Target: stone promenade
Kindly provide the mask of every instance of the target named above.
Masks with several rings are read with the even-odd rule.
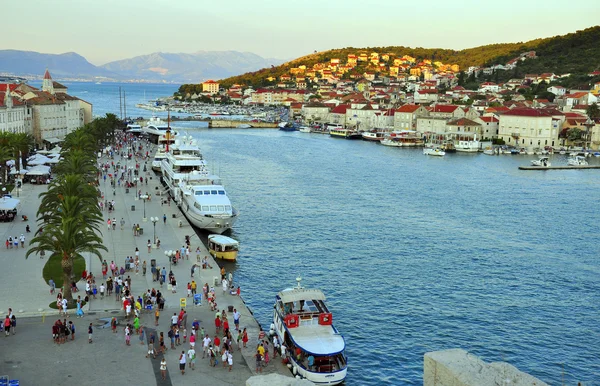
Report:
[[[137,384],[215,384],[242,385],[254,370],[253,355],[260,327],[240,297],[223,294],[220,284],[215,285],[219,309],[226,309],[231,305],[241,313],[240,327],[247,327],[250,340],[247,349],[234,354],[234,370],[230,373],[222,369],[211,369],[198,358],[196,371],[182,376],[177,370],[177,354],[190,347],[186,344],[166,353],[170,371],[168,382],[163,383],[152,361],[144,358],[144,348],[134,336],[131,347],[125,346],[122,327],[117,334],[98,328],[94,344],[88,345],[85,332],[89,323],[98,324],[99,317],[123,316],[119,301],[112,297],[91,299],[83,320],[71,316],[78,328],[78,341],[59,346],[52,343],[50,332],[51,323],[57,319],[57,311],[47,307],[55,299],[42,277],[42,269],[47,259],[35,256],[25,259],[28,243],[37,227],[35,215],[39,206],[39,194],[47,189],[46,185],[25,184],[18,197],[21,201],[18,219],[11,223],[0,223],[0,233],[5,238],[26,235],[26,248],[1,249],[0,311],[5,312],[11,307],[18,318],[18,335],[7,338],[1,337],[6,362],[0,364],[0,374],[23,380],[22,384],[38,384],[42,378],[45,384],[81,384],[82,380],[93,384],[114,381]],[[132,271],[125,274],[132,277],[132,291],[136,296],[152,288],[160,288],[166,299],[165,309],[161,316],[158,331],[168,332],[168,316],[180,310],[181,300],[185,298],[189,326],[194,319],[199,320],[211,337],[215,335],[214,314],[205,302],[196,306],[187,294],[186,287],[191,279],[191,268],[196,262],[196,247],[200,247],[202,256],[208,256],[213,269],[196,268],[194,277],[200,293],[203,283],[213,285],[220,280],[219,268],[179,209],[173,203],[161,205],[161,195],[164,191],[148,162],[146,174],[142,170],[141,175],[151,177],[147,184],[138,188],[152,197],[146,201],[138,199],[133,188],[127,193],[124,187],[111,188],[108,180],[100,182],[100,188],[106,199],[115,201],[116,210],[109,214],[107,210],[103,211],[105,225],[108,218],[116,218],[118,224],[115,230],[108,230],[106,225],[101,227],[107,251],[102,258],[123,267],[126,256],[135,256],[135,247],[139,249],[141,262],[145,260],[149,269],[146,275]],[[169,291],[166,284],[161,289],[158,282],[153,282],[150,272],[150,259],[155,259],[159,268],[172,269],[177,279],[177,294]],[[190,236],[192,253],[190,258],[170,267],[164,251],[181,248],[185,243],[185,236]],[[95,275],[98,287],[102,281],[101,262],[95,257],[87,256],[86,268]],[[154,239],[154,227],[150,217],[158,217],[155,234],[161,241],[160,249],[153,248],[148,254],[147,242]],[[278,361],[269,365],[264,371],[289,374]],[[143,314],[141,324],[155,329],[151,314]],[[143,230],[143,235],[133,236],[132,226],[139,223]],[[125,220],[124,230],[119,229],[121,217]],[[32,233],[24,233],[27,223],[31,226]],[[29,217],[28,223],[21,220],[22,213]],[[83,296],[84,285],[81,280],[78,284]],[[114,162],[126,163],[117,156]]]

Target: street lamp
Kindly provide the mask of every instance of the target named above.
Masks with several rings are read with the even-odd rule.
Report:
[[[156,224],[159,220],[158,217],[151,217],[150,219],[153,224],[154,229],[154,233],[153,244],[157,245],[156,244]]]
[[[167,250],[166,252],[165,250],[165,255],[166,255],[169,261],[170,273],[171,271],[171,267],[172,259],[175,255],[176,254],[175,251],[171,250]]]
[[[147,222],[146,213],[145,202],[146,204],[146,199],[150,198],[149,197],[148,195],[142,195],[139,197],[143,200],[144,208],[143,217],[142,221],[145,222]]]

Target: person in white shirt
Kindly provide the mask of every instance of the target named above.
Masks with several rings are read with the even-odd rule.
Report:
[[[171,324],[174,326],[178,324],[178,317],[175,312],[171,318]]]
[[[103,282],[100,287],[100,294],[102,299],[104,297],[105,289],[106,288]]]
[[[203,340],[203,359],[208,353],[208,349],[210,345],[211,341],[207,333],[205,337]]]
[[[188,351],[187,353],[188,357],[188,367],[194,370],[195,365],[196,355],[195,351],[193,347],[191,347]]]

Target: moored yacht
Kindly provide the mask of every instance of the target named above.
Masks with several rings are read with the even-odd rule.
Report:
[[[170,147],[161,163],[161,168],[163,175],[163,180],[169,189],[169,193],[191,223],[196,227],[220,234],[232,227],[237,217],[237,212],[233,207],[218,176],[210,174],[196,143],[191,137],[184,137]]]
[[[344,381],[347,371],[347,358],[345,354],[345,341],[343,337],[334,326],[332,314],[325,304],[326,297],[320,289],[306,289],[300,286],[301,278],[297,278],[298,286],[292,289],[285,289],[277,294],[274,309],[273,322],[270,333],[277,336],[279,341],[287,346],[288,359],[294,373],[318,385],[335,385]]]
[[[375,131],[367,131],[361,133],[362,139],[364,140],[378,142],[383,140],[385,136],[385,132]]]

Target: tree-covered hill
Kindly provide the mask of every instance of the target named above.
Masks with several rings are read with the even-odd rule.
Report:
[[[532,50],[536,51],[537,59],[520,62],[516,70],[506,71],[500,71],[500,79],[522,76],[527,73],[536,73],[553,72],[558,74],[571,73],[575,75],[582,75],[600,68],[600,25],[569,34],[548,38],[532,40],[527,42],[494,44],[460,50],[454,50],[434,48],[413,48],[400,46],[355,48],[351,47],[330,50],[307,55],[275,67],[267,68],[220,80],[222,87],[228,87],[234,84],[249,85],[256,87],[275,84],[266,79],[270,77],[278,79],[281,75],[289,74],[290,69],[303,65],[309,68],[318,63],[327,63],[333,58],[339,58],[342,64],[346,62],[348,54],[355,54],[377,52],[381,54],[387,53],[392,57],[411,56],[419,60],[439,61],[445,64],[458,64],[461,70],[465,70],[471,66],[486,66],[494,64],[505,64],[510,60],[516,57],[521,53]],[[373,69],[366,63],[360,63],[351,73],[359,74],[363,71]],[[182,85],[182,89],[191,89],[194,85]]]

